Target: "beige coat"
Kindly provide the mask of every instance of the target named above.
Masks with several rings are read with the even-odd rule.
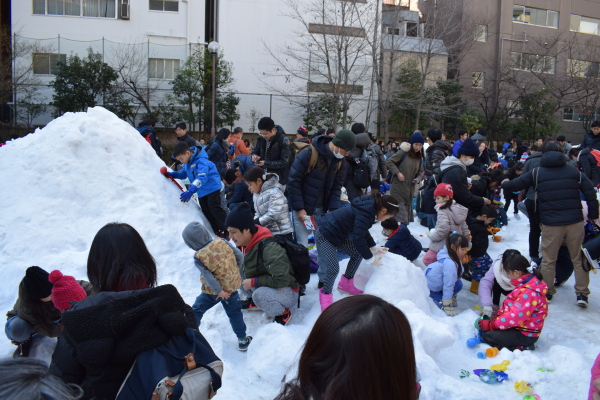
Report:
[[[400,164],[398,164],[402,158],[404,151],[398,151],[386,161],[389,169],[392,174],[392,179],[390,183],[390,194],[397,199],[399,203],[410,204],[412,203],[414,185],[413,180],[417,178],[420,182],[423,171],[423,164],[421,158],[413,158],[408,154]],[[404,175],[405,181],[400,181],[397,177],[396,173],[400,172]]]

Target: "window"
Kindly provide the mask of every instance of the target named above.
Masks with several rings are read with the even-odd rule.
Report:
[[[309,23],[308,29],[309,33],[337,35],[355,37],[359,37],[363,38],[366,36],[364,28],[348,27],[339,26],[333,25],[319,24]]]
[[[398,28],[389,27],[385,27],[385,33],[388,34],[395,35],[399,35],[400,33],[400,29]]]
[[[475,41],[483,42],[487,42],[487,25],[476,25],[474,35]]]
[[[472,77],[472,87],[475,88],[484,88],[485,72],[473,72]]]
[[[409,37],[418,37],[418,24],[413,22],[407,22],[406,27],[406,36]]]
[[[66,63],[66,54],[35,53],[33,55],[33,73],[39,75],[55,75],[58,71],[58,62]]]
[[[148,77],[151,79],[174,79],[177,75],[179,71],[180,65],[180,60],[172,59],[158,59],[150,58],[148,65]]]
[[[149,8],[150,10],[159,11],[163,11],[178,12],[178,0],[149,0]]]
[[[600,109],[594,109],[594,107],[573,106],[569,107],[563,107],[563,120],[566,121],[582,122],[583,121],[594,121],[600,119]]]
[[[578,60],[568,59],[568,74],[575,77],[594,78],[600,78],[599,69],[599,62],[594,62]]]
[[[543,73],[554,74],[555,70],[556,58],[551,56],[545,56],[525,53],[511,52],[512,69],[536,72]]]
[[[556,11],[541,9],[518,5],[513,5],[513,22],[524,23],[541,26],[556,28],[558,28],[559,13]]]
[[[572,31],[596,35],[600,35],[600,28],[599,30],[600,23],[600,19],[593,18],[582,16],[572,14],[570,20],[570,30]]]
[[[334,93],[334,89],[331,84],[327,83],[308,82],[307,86],[308,92],[330,93]],[[346,86],[340,86],[338,89],[338,93],[344,93],[362,95],[363,93],[363,85],[348,85]]]
[[[111,18],[116,18],[116,0],[33,0],[33,14],[46,15],[59,15],[92,17]]]

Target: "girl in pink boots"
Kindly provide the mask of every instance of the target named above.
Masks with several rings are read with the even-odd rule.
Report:
[[[338,291],[354,295],[364,293],[355,287],[353,280],[355,274],[362,260],[377,266],[381,265],[381,256],[374,255],[370,248],[375,247],[375,242],[368,231],[376,221],[382,221],[395,216],[398,211],[398,203],[394,197],[387,195],[382,196],[378,191],[373,194],[363,196],[353,200],[350,207],[344,207],[326,214],[319,219],[315,237],[318,251],[326,262],[325,266],[326,270],[325,279],[319,293],[320,302],[322,311],[332,304],[333,300],[332,288],[339,271],[339,263],[336,252],[340,251],[350,256],[347,268],[338,285]]]

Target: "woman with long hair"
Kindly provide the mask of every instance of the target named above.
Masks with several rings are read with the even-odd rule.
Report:
[[[228,161],[227,153],[229,150],[229,145],[228,140],[231,133],[228,128],[221,128],[217,134],[209,143],[207,147],[206,151],[208,155],[208,159],[215,164],[220,175],[222,177],[227,168],[227,159]]]
[[[407,153],[402,150],[397,152],[385,161],[392,176],[390,183],[390,193],[397,201],[399,205],[399,210],[395,218],[402,224],[406,225],[414,221],[412,203],[415,185],[419,184],[424,170],[423,163],[423,151],[424,137],[418,132],[414,132],[410,138],[410,149]]]
[[[332,305],[320,315],[308,337],[300,358],[297,377],[284,385],[282,390],[275,400],[364,400],[417,400],[420,388],[417,382],[417,375],[413,341],[410,325],[405,315],[399,309],[382,299],[371,295],[363,295],[344,298]]]

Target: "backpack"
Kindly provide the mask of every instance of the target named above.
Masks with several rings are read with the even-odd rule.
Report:
[[[189,400],[210,400],[221,386],[221,376],[223,372],[223,364],[214,352],[206,340],[198,330],[187,328],[185,335],[174,336],[165,344],[143,352],[137,356],[117,395],[115,400],[135,400],[164,399],[176,400],[180,399]]]
[[[388,173],[386,177],[386,180],[388,183],[389,184],[393,178],[393,176],[392,172],[388,170]],[[400,165],[405,159],[407,155],[407,154],[405,151],[404,153],[401,157],[400,161],[396,164],[396,166]]]
[[[355,160],[356,164],[353,170],[352,183],[359,188],[364,189],[370,186],[371,182],[371,176],[368,164],[366,150],[363,150],[361,157]]]
[[[311,144],[301,143],[306,145],[301,147],[302,150],[307,149],[309,149],[306,151],[311,151],[311,153],[309,163],[304,175],[308,175],[315,167],[318,161],[318,151]],[[343,163],[343,159],[339,159],[337,163],[336,170],[336,174],[340,169]]]
[[[443,174],[447,171],[455,167],[461,167],[458,165],[454,165],[436,174],[432,175],[427,181],[425,185],[419,190],[417,197],[417,205],[416,210],[428,214],[435,214],[435,202],[433,194],[437,186],[442,180]]]
[[[367,158],[367,165],[369,166],[369,170],[371,175],[370,177],[371,181],[379,179],[378,175],[379,167],[379,157],[376,151],[373,143],[369,143],[369,144],[365,150]]]
[[[235,139],[234,143],[229,145],[229,149],[227,153],[228,155],[233,156],[235,154],[237,141],[240,139]]]
[[[275,235],[263,240],[259,243],[257,263],[258,265],[262,262],[264,247],[271,242],[275,242],[285,249],[288,258],[292,266],[294,276],[300,287],[299,296],[305,295],[305,286],[310,280],[310,259],[308,249],[304,246],[284,235]],[[298,300],[298,308],[300,304],[300,297]]]

